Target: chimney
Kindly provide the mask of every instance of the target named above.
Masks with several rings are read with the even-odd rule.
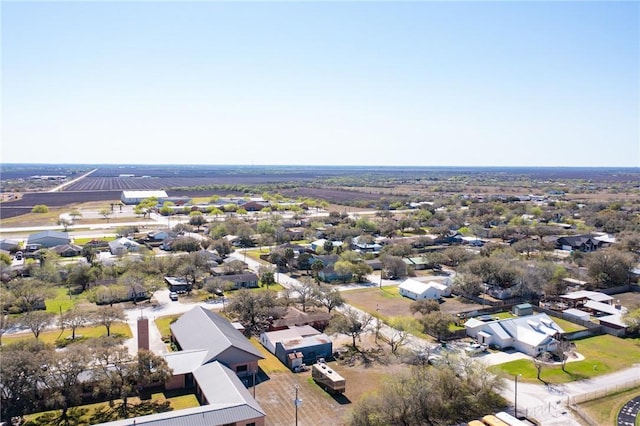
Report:
[[[137,321],[138,345],[138,350],[143,349],[148,350],[150,349],[149,340],[149,331],[148,320],[145,316],[140,316]]]

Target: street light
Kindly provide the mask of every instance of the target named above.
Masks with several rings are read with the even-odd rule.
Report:
[[[518,392],[517,394],[518,377],[522,376],[520,375],[522,374],[516,374],[518,375],[514,375],[515,379],[514,401],[514,415],[517,419],[518,418],[517,411],[517,400]]]

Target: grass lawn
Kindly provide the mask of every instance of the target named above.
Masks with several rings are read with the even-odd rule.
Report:
[[[96,239],[103,241],[112,241],[116,239],[116,237],[114,236],[104,236],[100,238],[93,238],[89,237],[85,238],[74,238],[74,244],[81,246],[83,246],[89,242]]]
[[[170,324],[179,318],[182,315],[170,315],[166,316],[160,317],[155,320],[155,323],[162,337],[170,335]]]
[[[128,399],[129,408],[132,416],[138,416],[175,410],[178,410],[201,406],[194,394],[188,394],[172,396],[170,393],[156,393],[151,396],[151,401],[142,401],[137,397],[132,397]],[[71,424],[82,425],[89,425],[98,422],[115,420],[119,419],[113,408],[110,407],[108,402],[100,402],[71,408],[69,413],[77,419]],[[25,426],[35,426],[55,424],[55,420],[60,414],[61,410],[52,410],[50,411],[32,414],[25,416]],[[115,403],[117,407],[122,400],[117,400]]]
[[[554,384],[570,382],[609,373],[630,367],[640,359],[640,348],[633,340],[623,339],[608,335],[603,335],[583,339],[576,341],[577,352],[584,356],[586,360],[566,363],[565,371],[558,365],[546,365],[542,368],[541,379]],[[510,376],[521,373],[523,381],[537,382],[537,371],[532,361],[528,360],[518,360],[490,367],[492,371]]]
[[[42,332],[39,337],[40,341],[54,345],[58,339],[64,339],[67,337],[71,336],[71,330],[66,330],[61,334],[59,329],[55,329]],[[76,338],[80,335],[84,338],[92,338],[106,336],[106,328],[103,326],[92,326],[88,327],[81,327],[76,330]],[[124,323],[114,323],[111,328],[111,335],[126,338],[132,338],[132,333],[128,324]],[[35,339],[34,335],[30,332],[21,333],[12,335],[4,335],[2,339],[3,344],[10,344],[14,342],[29,340]]]
[[[62,287],[55,288],[55,297],[45,301],[46,311],[58,314],[62,311],[65,312],[82,303],[88,303],[88,301],[83,294],[69,296],[69,292],[68,288]]]
[[[265,358],[265,359],[259,361],[259,367],[264,373],[268,375],[273,373],[282,372],[286,372],[291,371],[276,357],[271,353],[260,343],[256,337],[252,337],[250,341],[260,352]]]
[[[594,420],[599,424],[603,425],[608,424],[612,425],[616,424],[617,415],[622,407],[630,400],[637,396],[640,396],[640,387],[612,394],[602,398],[580,404],[580,407]],[[640,415],[636,420],[635,424],[640,426]]]

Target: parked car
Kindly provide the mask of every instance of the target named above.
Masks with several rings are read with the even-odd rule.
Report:
[[[178,293],[176,292],[170,292],[169,298],[173,301],[177,301],[178,299]]]

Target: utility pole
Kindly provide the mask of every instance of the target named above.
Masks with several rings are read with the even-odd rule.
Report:
[[[299,386],[297,385],[295,385],[295,397],[294,401],[295,411],[295,425],[298,426],[298,407],[301,406],[302,402],[302,400],[298,398],[298,394]]]

